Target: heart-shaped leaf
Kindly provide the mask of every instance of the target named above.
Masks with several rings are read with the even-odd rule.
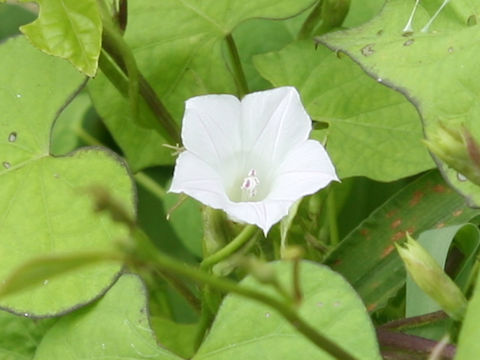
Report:
[[[93,185],[106,187],[117,197],[133,216],[134,193],[131,179],[122,161],[114,154],[100,148],[85,148],[66,157],[54,157],[49,154],[50,133],[53,122],[59,110],[84,81],[79,73],[64,61],[44,54],[34,48],[22,36],[8,41],[0,46],[0,84],[0,112],[2,116],[0,124],[0,281],[6,279],[12,271],[33,257],[45,255],[57,255],[80,252],[111,251],[115,248],[115,240],[126,236],[126,229],[110,220],[107,214],[94,214],[91,200],[85,193],[85,189]],[[86,267],[52,279],[44,279],[43,285],[2,298],[0,306],[17,313],[41,316],[58,314],[90,301],[108,288],[119,272],[121,263],[104,263]]]
[[[400,0],[389,0],[378,17],[362,26],[350,30],[332,33],[318,39],[335,51],[345,52],[371,76],[406,95],[416,106],[422,117],[424,129],[427,138],[432,138],[436,133],[440,124],[453,128],[464,125],[475,139],[480,139],[480,123],[478,119],[480,112],[480,101],[477,95],[480,91],[480,84],[477,80],[480,74],[476,59],[480,46],[476,40],[480,32],[480,28],[476,20],[480,11],[480,0],[467,1],[452,1],[447,4],[429,27],[425,28],[444,0],[421,1],[412,19],[411,30],[406,26],[415,2]],[[480,204],[480,193],[477,186],[439,162],[440,169],[454,187],[473,203]]]
[[[266,305],[234,295],[228,295],[222,304],[208,336],[193,359],[197,360],[210,359],[214,360],[227,359],[235,360],[252,359],[274,359],[293,360],[301,357],[307,359],[332,359],[332,357],[311,343],[280,315]],[[300,281],[303,297],[299,311],[301,316],[313,327],[348,351],[358,359],[372,360],[380,358],[374,330],[365,308],[356,293],[342,277],[325,266],[302,260],[300,267]],[[291,262],[278,262],[272,264],[281,283],[287,290],[293,286],[291,282],[293,266]],[[240,285],[263,291],[281,299],[280,295],[270,288],[260,287],[254,278],[248,276]],[[348,322],[342,321],[348,317]]]

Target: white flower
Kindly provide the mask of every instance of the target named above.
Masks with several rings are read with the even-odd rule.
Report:
[[[170,192],[186,194],[213,208],[222,209],[234,220],[257,225],[266,234],[272,226],[287,214],[290,207],[295,201],[324,187],[333,180],[338,180],[333,166],[323,146],[317,141],[308,139],[311,128],[311,120],[301,103],[298,92],[292,87],[282,87],[276,89],[253,93],[244,97],[241,101],[231,95],[208,95],[195,97],[188,100],[183,120],[182,135],[183,144],[186,150],[180,154],[177,160]]]

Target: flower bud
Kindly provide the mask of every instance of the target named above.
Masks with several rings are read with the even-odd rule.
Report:
[[[467,302],[462,292],[449,276],[443,270],[431,255],[416,241],[407,234],[407,240],[402,244],[395,244],[408,272],[416,284],[429,296],[453,319],[458,321],[462,319],[466,310]]]
[[[261,283],[270,283],[274,284],[277,280],[276,273],[273,267],[269,264],[257,258],[252,256],[245,259],[245,266],[248,270],[251,275]]]
[[[449,166],[457,171],[475,184],[480,185],[480,147],[469,131],[463,126],[457,129],[449,127],[442,123],[440,123],[435,132],[431,136],[429,140],[425,140],[425,144],[428,146],[429,150]]]

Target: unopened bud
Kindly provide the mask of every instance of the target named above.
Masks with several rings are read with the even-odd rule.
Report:
[[[274,283],[277,281],[275,269],[269,264],[255,257],[248,257],[245,261],[245,265],[251,275],[255,278],[260,282],[265,283]]]
[[[449,166],[457,171],[475,184],[480,185],[480,147],[470,132],[463,126],[456,128],[448,127],[441,122],[429,140],[424,141],[430,151]]]
[[[401,244],[395,244],[408,272],[416,284],[429,296],[454,320],[462,320],[466,309],[467,303],[466,299],[461,291],[453,281],[443,270],[431,255],[416,241],[407,234],[407,241]]]

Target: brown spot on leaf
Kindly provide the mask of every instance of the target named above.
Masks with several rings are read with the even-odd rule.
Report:
[[[421,191],[416,191],[413,195],[413,196],[409,203],[412,207],[418,204],[423,197],[424,195],[425,194]]]
[[[333,263],[332,265],[333,267],[338,266],[342,263],[342,260],[340,259],[336,259]]]
[[[400,226],[402,222],[402,220],[400,219],[396,219],[398,220],[393,221],[390,226],[391,226],[392,230],[393,229],[399,228],[397,227]]]
[[[367,307],[367,310],[370,312],[374,311],[377,307],[377,304],[375,303],[371,303],[373,304],[369,304]]]
[[[415,228],[412,226],[411,226],[405,231],[407,232],[411,235],[415,232]]]
[[[394,216],[397,212],[397,210],[393,210],[389,211],[386,215],[387,218],[390,218]]]
[[[398,231],[400,232],[396,232],[393,236],[392,234],[391,240],[395,242],[401,239],[405,236],[405,232],[403,231]]]
[[[463,209],[459,209],[455,211],[451,214],[455,217],[458,217],[459,216],[463,213]]]
[[[394,251],[395,247],[393,244],[391,245],[390,245],[386,248],[384,250],[381,255],[382,260],[383,259],[388,256],[388,255]]]
[[[443,228],[445,225],[445,223],[441,222],[442,223],[438,223],[435,227],[438,229]]]
[[[447,188],[444,186],[440,184],[438,184],[433,187],[433,191],[437,193],[443,193],[447,191]]]

